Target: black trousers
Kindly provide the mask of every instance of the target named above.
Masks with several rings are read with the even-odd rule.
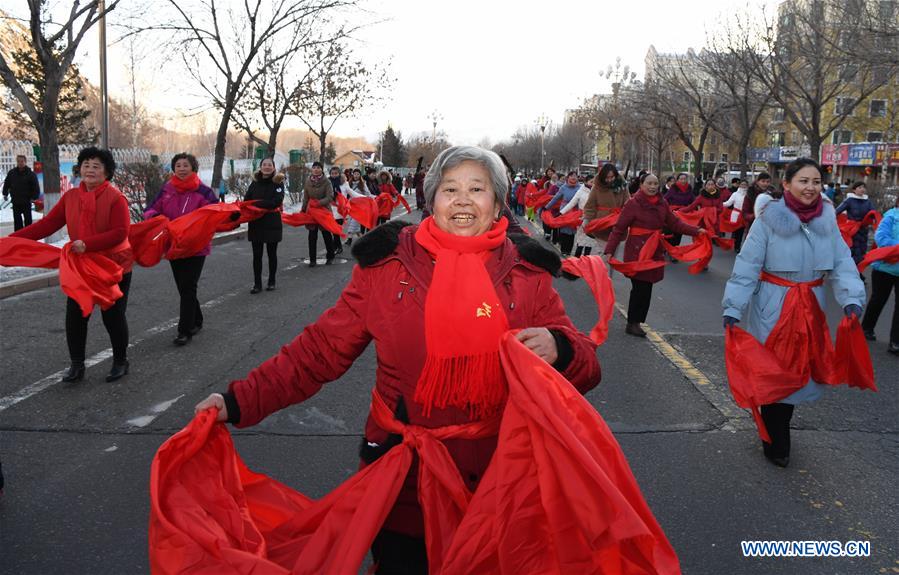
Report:
[[[32,224],[32,214],[31,203],[27,204],[21,205],[12,204],[14,227],[14,232],[24,227]]]
[[[178,334],[191,335],[192,330],[203,326],[203,316],[197,296],[198,284],[205,261],[205,256],[194,256],[169,261],[180,297],[180,304]]]
[[[899,277],[891,274],[872,269],[872,293],[861,324],[864,330],[873,331],[876,325],[883,308],[887,302],[892,291],[894,295],[894,308],[890,333],[890,343],[899,344]]]
[[[572,251],[574,245],[575,235],[559,232],[558,234],[560,249],[562,255],[570,255]]]
[[[335,250],[333,236],[331,233],[317,225],[310,226],[308,238],[310,262],[315,262],[317,258],[317,243],[319,230],[321,232],[326,248],[326,258],[331,259],[335,256]]]
[[[745,230],[746,229],[742,227],[733,232],[734,246],[735,252],[738,253],[740,252]]]
[[[763,449],[766,456],[774,458],[781,458],[788,457],[790,453],[790,422],[794,409],[794,405],[782,403],[773,403],[775,404],[762,405],[760,409],[765,426],[771,439],[771,443],[763,442]]]
[[[101,312],[102,320],[110,338],[115,363],[122,363],[126,360],[129,335],[126,312],[132,272],[123,275],[118,285],[123,295],[113,306],[106,310]],[[87,333],[90,316],[83,317],[80,307],[72,298],[68,298],[66,307],[65,330],[71,363],[81,363],[85,362]]]
[[[627,320],[628,323],[641,323],[645,322],[650,307],[653,285],[651,282],[644,281],[635,279],[631,279],[632,287],[629,298]]]
[[[372,555],[377,567],[375,574],[380,575],[428,575],[428,565],[425,540],[390,531],[382,530],[377,535],[372,544]]]
[[[262,286],[262,267],[263,249],[267,250],[268,260],[268,285],[275,285],[276,281],[277,263],[277,252],[278,242],[260,242],[252,241],[254,286]]]
[[[577,245],[575,252],[575,257],[586,256],[591,255],[592,250],[592,246],[585,246]]]

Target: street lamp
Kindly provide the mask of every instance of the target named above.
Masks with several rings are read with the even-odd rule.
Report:
[[[442,121],[444,118],[435,108],[428,117],[432,122],[433,129],[432,134],[432,141],[436,142],[436,128],[438,121]]]
[[[539,127],[541,134],[541,169],[545,168],[546,163],[545,158],[545,128],[549,125],[551,121],[547,118],[546,118],[545,114],[541,114],[535,121],[535,125]]]

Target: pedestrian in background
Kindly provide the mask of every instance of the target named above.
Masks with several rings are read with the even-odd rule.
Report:
[[[109,336],[113,354],[113,364],[106,378],[108,382],[116,381],[128,373],[127,349],[129,336],[126,315],[128,296],[132,276],[133,254],[129,241],[130,217],[128,202],[124,195],[110,183],[117,167],[112,155],[108,150],[89,147],[81,150],[77,159],[81,180],[79,187],[64,194],[50,212],[35,224],[9,235],[39,241],[66,225],[72,252],[78,254],[89,252],[102,254],[123,268],[123,274],[118,286],[123,296],[102,313],[102,319]],[[90,316],[84,317],[78,302],[68,297],[66,305],[65,330],[71,365],[62,378],[62,382],[75,382],[83,379],[85,372],[86,342]]]
[[[743,321],[745,329],[763,345],[782,317],[787,318],[797,310],[784,307],[789,291],[810,288],[815,296],[810,304],[825,307],[824,279],[828,281],[836,299],[846,315],[860,317],[865,299],[865,290],[849,251],[839,232],[832,204],[822,198],[821,169],[816,162],[808,158],[800,158],[790,163],[786,168],[782,184],[785,191],[779,199],[767,194],[760,195],[755,209],[756,221],[737,258],[723,297],[723,321],[726,328]],[[776,402],[761,406],[761,415],[771,440],[763,443],[764,456],[774,464],[783,467],[787,466],[790,454],[790,422],[795,405],[820,399],[824,388],[811,378],[806,385],[794,393]],[[816,334],[796,335],[811,342],[820,341]],[[792,366],[801,371],[806,366]],[[811,313],[810,309],[796,313]],[[826,324],[817,328],[827,330]],[[831,338],[828,332],[821,337]]]
[[[631,197],[615,165],[611,163],[606,163],[599,170],[584,207],[584,225],[588,225],[590,221],[607,216],[614,210],[620,210]],[[597,246],[604,247],[611,233],[611,229],[601,230],[593,236],[598,240]]]
[[[386,171],[381,171],[379,175],[378,201],[379,209],[378,225],[385,223],[390,219],[396,199],[399,193],[391,180],[391,174]]]
[[[674,184],[664,196],[663,198],[672,209],[676,209],[690,205],[695,198],[689,184],[689,176],[685,173],[679,173]],[[679,246],[683,236],[668,229],[672,236],[670,242],[674,246]]]
[[[201,181],[198,175],[199,163],[194,155],[185,152],[174,155],[171,161],[172,174],[150,206],[143,212],[146,219],[162,214],[170,220],[175,220],[204,206],[218,203],[219,199],[213,190]],[[169,260],[170,265],[179,295],[179,322],[173,343],[178,346],[186,345],[202,328],[204,320],[197,294],[198,285],[206,258],[211,252],[211,241],[196,253],[186,257]]]
[[[328,178],[324,177],[323,166],[321,162],[316,161],[312,165],[311,175],[307,178],[304,187],[303,201],[301,211],[306,212],[311,200],[315,200],[319,207],[329,209],[334,199],[334,191]],[[336,252],[334,236],[327,230],[316,224],[309,224],[305,226],[308,231],[309,267],[315,267],[317,263],[317,243],[319,230],[325,243],[326,253],[326,266],[333,262]],[[339,238],[335,239],[339,243]]]
[[[258,294],[262,289],[262,266],[263,250],[267,251],[268,265],[267,292],[276,289],[277,259],[277,248],[282,239],[283,227],[280,210],[285,195],[284,175],[276,172],[274,159],[269,157],[262,160],[261,164],[245,194],[244,201],[255,201],[254,207],[269,210],[278,210],[264,214],[259,218],[248,222],[247,239],[252,243],[254,284],[250,294]]]
[[[566,176],[565,182],[559,187],[557,192],[544,208],[547,210],[553,210],[554,206],[559,205],[555,210],[560,211],[562,207],[571,202],[582,186],[578,181],[578,176],[576,171],[570,171]],[[562,256],[566,257],[571,255],[574,243],[577,228],[565,226],[560,228],[552,228],[558,231],[558,239]]]
[[[603,259],[607,261],[614,253],[619,243],[626,238],[624,253],[625,262],[639,259],[641,249],[652,234],[658,230],[668,229],[680,234],[686,234],[694,237],[706,231],[685,223],[674,215],[666,202],[659,193],[659,180],[654,174],[648,173],[641,178],[639,190],[625,205],[604,249]],[[636,273],[630,278],[632,286],[628,306],[626,333],[638,337],[647,336],[640,324],[645,322],[651,303],[653,285],[664,279],[664,266]],[[663,261],[663,246],[660,244],[652,259]]]
[[[14,226],[14,232],[32,224],[32,202],[40,197],[40,187],[36,176],[27,163],[27,158],[23,155],[16,155],[16,166],[8,171],[3,184],[2,193],[4,200],[11,198]]]
[[[760,172],[753,183],[749,188],[743,203],[743,214],[747,235],[755,217],[755,204],[759,196],[766,194],[771,184],[771,176],[766,172]]]
[[[899,263],[889,263],[882,261],[877,261],[872,264],[871,284],[872,288],[871,296],[861,325],[868,340],[875,341],[874,329],[884,306],[888,300],[892,290],[894,295],[894,308],[892,318],[888,351],[895,355],[899,355]],[[883,218],[875,232],[875,242],[878,247],[889,247],[899,244],[899,197],[896,204],[884,214]]]
[[[560,213],[563,215],[574,209],[584,210],[590,195],[591,189],[595,184],[594,178],[590,178],[585,184],[581,184],[574,196],[565,206],[561,208]],[[574,256],[577,257],[590,255],[596,244],[595,240],[584,232],[584,226],[588,221],[582,217],[581,223],[577,228],[574,239],[575,247],[575,251]]]
[[[723,207],[723,203],[719,188],[714,180],[708,179],[705,183],[701,193],[688,206],[673,209],[683,213],[688,213],[699,210],[708,210],[713,213],[712,217],[714,223],[712,229],[707,231],[718,234],[719,218]],[[707,227],[704,221],[700,223],[700,227]]]
[[[742,209],[748,190],[748,180],[740,180],[737,188],[731,196],[727,200],[723,202],[723,207],[730,208],[734,210],[731,222],[736,223],[739,214],[742,214]],[[745,222],[744,226],[734,231],[733,234],[735,253],[739,255],[745,231]]]
[[[864,182],[859,181],[852,184],[849,193],[847,193],[846,198],[836,209],[837,216],[845,211],[849,220],[858,221],[863,220],[868,213],[875,210],[874,206],[866,194],[866,187]],[[853,260],[858,264],[864,257],[868,250],[868,226],[862,226],[852,237],[851,251]]]

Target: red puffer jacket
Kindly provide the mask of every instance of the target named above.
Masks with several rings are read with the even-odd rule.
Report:
[[[341,377],[374,339],[377,355],[376,389],[396,415],[414,425],[432,428],[469,422],[468,411],[456,408],[440,409],[435,407],[427,419],[414,399],[416,384],[425,361],[424,305],[434,266],[430,256],[414,239],[415,227],[399,222],[382,225],[357,242],[352,251],[360,262],[336,304],[273,357],[252,371],[246,379],[232,382],[226,401],[236,400],[239,411],[238,427],[252,426],[271,413],[311,397],[324,384]],[[556,337],[568,341],[560,347],[560,361],[570,360],[562,373],[582,394],[596,386],[601,376],[593,342],[573,326],[552,283],[551,269],[555,274],[561,265],[557,255],[529,238],[520,236],[496,249],[486,264],[512,328],[548,327]],[[496,437],[473,440],[447,440],[445,444],[469,489],[474,491],[496,448]],[[416,494],[417,463],[411,472],[383,528],[419,537],[423,535],[422,517]],[[384,444],[395,440],[368,418],[363,445]],[[405,406],[397,410],[401,398]]]

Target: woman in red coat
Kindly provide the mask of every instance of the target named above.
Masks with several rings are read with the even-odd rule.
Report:
[[[719,219],[723,206],[723,199],[720,191],[715,181],[710,179],[705,182],[702,192],[696,197],[692,203],[684,207],[675,209],[683,213],[689,213],[696,210],[700,210],[704,212],[703,220],[700,223],[699,227],[713,231],[717,234],[719,227]]]
[[[425,202],[433,215],[417,226],[395,221],[377,228],[355,243],[352,250],[359,263],[337,303],[278,353],[241,380],[232,382],[227,393],[214,394],[199,404],[196,409],[219,408],[219,418],[241,427],[252,426],[273,412],[308,399],[326,383],[340,378],[373,340],[376,344],[377,368],[375,390],[399,420],[428,429],[483,420],[499,412],[505,401],[505,386],[499,363],[499,339],[508,329],[520,329],[516,337],[584,393],[599,383],[600,371],[593,342],[574,328],[551,281],[561,265],[558,255],[528,237],[505,234],[509,222],[500,214],[508,186],[504,165],[495,153],[471,146],[451,147],[438,155],[425,180]],[[427,573],[422,511],[417,500],[417,469],[414,465],[372,548],[380,572]],[[474,491],[489,463],[498,441],[495,436],[444,441],[468,489]],[[403,439],[387,432],[369,415],[360,452],[364,466],[371,463]]]
[[[615,251],[621,240],[626,237],[624,256],[624,262],[638,260],[641,249],[651,235],[658,230],[668,229],[677,234],[686,234],[694,237],[705,232],[680,220],[670,211],[667,203],[659,193],[659,182],[656,176],[650,173],[642,176],[639,190],[624,206],[617,222],[606,245],[603,258],[607,261]],[[645,337],[645,332],[640,325],[645,321],[650,306],[653,284],[662,280],[664,276],[664,266],[636,273],[631,279],[632,287],[629,300],[626,333],[640,337]],[[664,261],[661,243],[652,259]]]

